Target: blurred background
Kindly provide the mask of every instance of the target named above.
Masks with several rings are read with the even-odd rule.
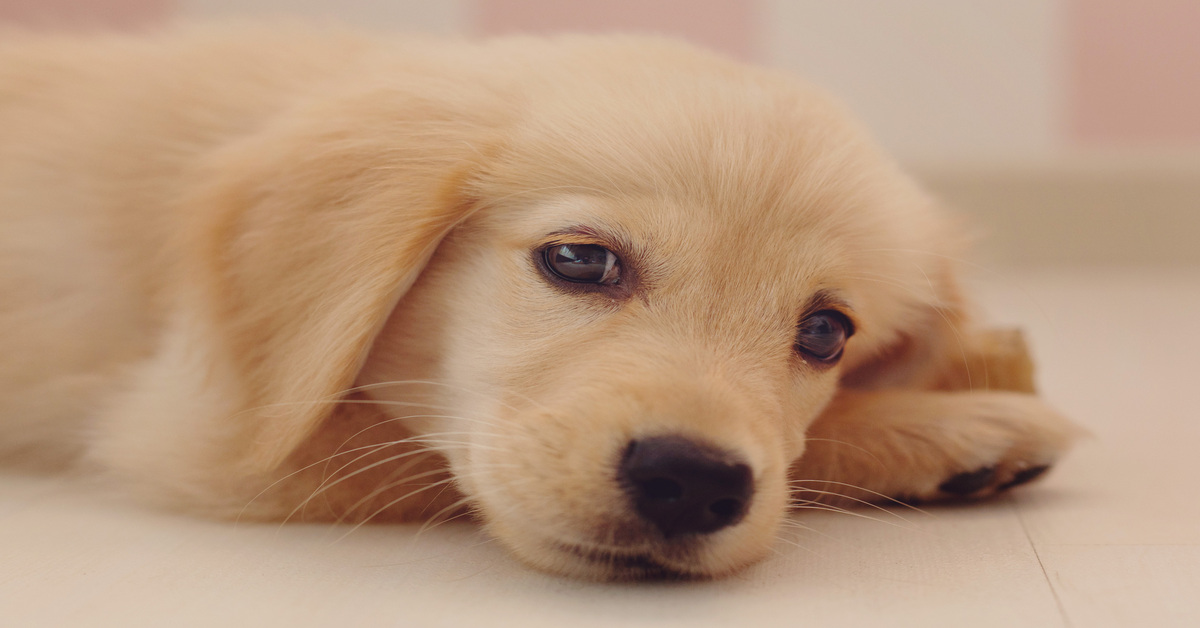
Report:
[[[1007,265],[1194,265],[1200,263],[1200,59],[1200,0],[613,0],[0,0],[0,24],[53,29],[145,29],[180,20],[284,15],[345,22],[390,31],[482,36],[522,32],[651,32],[681,37],[747,61],[788,69],[831,89],[865,120],[885,146],[941,198],[972,217],[982,237],[983,262]]]

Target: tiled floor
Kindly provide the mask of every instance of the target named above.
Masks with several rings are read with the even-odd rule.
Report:
[[[307,526],[236,526],[141,510],[107,498],[82,483],[0,475],[0,624],[7,626],[252,626],[367,625],[430,626],[710,626],[1200,626],[1200,367],[1200,272],[1090,271],[1029,272],[979,277],[978,290],[996,322],[1021,322],[1031,334],[1046,397],[1094,432],[1045,482],[984,505],[911,511],[859,511],[860,517],[808,512],[794,518],[810,529],[790,531],[777,547],[777,556],[732,579],[712,583],[600,585],[563,580],[527,571],[468,525],[449,525],[424,533],[415,541],[407,528],[366,526],[339,540],[343,532]]]

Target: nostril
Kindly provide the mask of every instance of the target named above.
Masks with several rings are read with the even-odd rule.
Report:
[[[741,510],[743,505],[741,501],[730,498],[718,500],[709,505],[709,511],[718,517],[729,518],[734,518],[741,514]]]
[[[668,501],[678,500],[683,496],[684,492],[683,486],[677,482],[668,478],[663,478],[652,478],[639,483],[638,490],[646,497],[653,500]]]
[[[636,510],[642,518],[653,524],[667,537],[685,534],[706,534],[736,524],[745,514],[754,491],[753,478],[749,467],[727,451],[681,437],[655,437],[630,443],[620,463],[619,476]]]

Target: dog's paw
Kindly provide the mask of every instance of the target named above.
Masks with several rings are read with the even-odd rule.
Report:
[[[910,505],[918,505],[935,501],[980,499],[993,496],[1018,486],[1032,482],[1042,477],[1052,468],[1053,464],[1037,464],[1003,474],[994,467],[984,467],[976,470],[955,474],[938,485],[936,494],[920,497],[904,494],[884,501],[896,501]]]
[[[843,393],[810,431],[808,449],[791,470],[797,504],[814,503],[849,504],[866,501],[881,503],[902,501],[910,503],[983,498],[1029,483],[1045,475],[1084,432],[1034,395],[1004,391],[958,392],[882,390]]]
[[[1048,464],[1041,464],[1020,469],[1013,472],[1005,479],[998,475],[994,467],[989,467],[973,472],[967,472],[956,475],[939,485],[939,491],[954,495],[972,495],[990,487],[999,492],[1030,482],[1040,477],[1052,467]]]
[[[1001,393],[963,396],[962,413],[922,425],[921,433],[910,433],[917,445],[911,449],[910,464],[897,467],[887,495],[908,503],[983,498],[1001,493],[1044,477],[1066,451],[1085,432],[1033,396]]]

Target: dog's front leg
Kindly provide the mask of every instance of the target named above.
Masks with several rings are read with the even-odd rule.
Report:
[[[965,356],[966,367],[942,379],[934,389],[900,388],[844,389],[808,430],[806,453],[791,467],[796,502],[852,503],[856,500],[883,502],[893,499],[911,501],[985,497],[1036,479],[1052,466],[1082,431],[1033,394],[1029,362],[1019,338],[988,333],[978,336]],[[986,372],[987,388],[982,386]]]

